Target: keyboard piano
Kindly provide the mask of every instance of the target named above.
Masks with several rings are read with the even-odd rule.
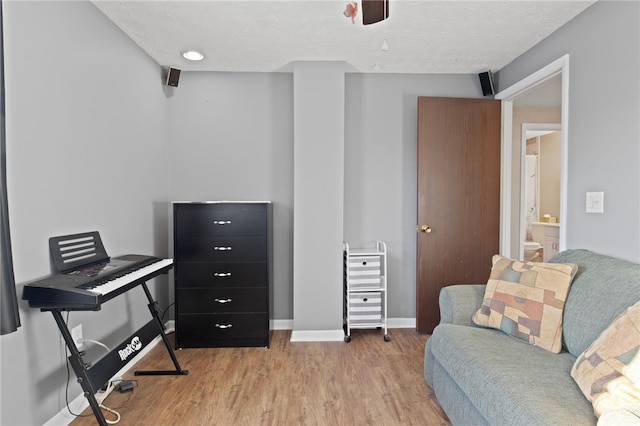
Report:
[[[82,266],[72,270],[52,275],[49,277],[24,285],[22,299],[27,300],[32,308],[68,310],[100,310],[101,304],[160,274],[165,273],[173,267],[173,260],[150,256],[129,254]]]
[[[23,288],[22,299],[28,301],[30,307],[50,312],[54,318],[70,354],[68,360],[75,373],[99,425],[109,426],[95,397],[97,390],[106,385],[116,372],[124,368],[131,359],[121,355],[135,341],[138,350],[149,345],[155,337],[160,336],[173,362],[175,370],[136,371],[135,375],[185,375],[189,372],[181,368],[165,332],[159,309],[146,284],[148,280],[160,274],[168,272],[173,266],[173,260],[143,255],[130,254],[113,258],[108,256],[98,231],[49,238],[51,256],[58,272],[48,277],[26,284]],[[152,319],[94,363],[86,363],[76,345],[66,322],[62,315],[61,311],[99,311],[103,303],[139,285],[142,287],[148,301],[148,306]]]

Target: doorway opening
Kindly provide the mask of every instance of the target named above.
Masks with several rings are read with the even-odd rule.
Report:
[[[552,63],[497,94],[495,98],[502,101],[501,196],[500,252],[503,256],[522,259],[524,255],[523,243],[526,239],[526,228],[523,209],[525,195],[522,182],[524,146],[522,140],[523,124],[542,123],[558,123],[561,130],[560,146],[559,209],[556,220],[559,224],[557,238],[554,243],[554,250],[560,251],[566,249],[566,217],[568,142],[568,110],[569,56],[565,55]],[[534,110],[536,111],[535,118],[531,118]]]
[[[560,226],[559,220],[560,202],[560,173],[561,169],[560,154],[560,148],[562,135],[560,123],[523,123],[522,127],[521,150],[521,181],[520,234],[522,238],[519,249],[519,259],[526,261],[546,261],[558,252],[559,246],[558,238]]]

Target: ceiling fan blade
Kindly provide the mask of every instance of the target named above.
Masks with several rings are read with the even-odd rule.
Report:
[[[363,24],[367,25],[379,22],[389,18],[389,0],[361,0],[362,4],[362,10]]]

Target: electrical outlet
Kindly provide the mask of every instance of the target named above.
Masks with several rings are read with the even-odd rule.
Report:
[[[71,335],[74,342],[76,346],[79,351],[83,350],[83,344],[81,341],[83,337],[83,335],[82,324],[79,324],[71,330]]]

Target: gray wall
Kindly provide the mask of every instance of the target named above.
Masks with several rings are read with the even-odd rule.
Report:
[[[640,3],[601,1],[590,7],[556,32],[500,71],[498,77],[500,91],[508,87],[565,54],[569,54],[569,86],[568,149],[567,248],[585,248],[640,263],[640,112]],[[589,191],[604,191],[604,214],[589,214],[585,212],[585,194]]]
[[[141,253],[167,255],[167,188],[168,104],[161,82],[160,68],[89,2],[28,2],[4,1],[8,178],[9,209],[18,296],[22,295],[22,283],[50,274],[48,237],[94,230],[100,231],[109,254]],[[67,378],[64,352],[52,315],[29,308],[20,300],[22,326],[17,332],[1,337],[1,403],[0,425],[36,425],[44,423],[65,406],[64,388]],[[69,319],[71,327],[82,322],[85,336],[113,346],[149,320],[143,290],[137,289],[104,305],[100,313],[71,312]],[[167,277],[163,277],[149,287],[161,286],[161,306],[166,306]],[[72,372],[69,395],[71,401],[81,393]],[[94,348],[86,360],[102,356],[101,348]]]
[[[412,75],[348,74],[346,79],[345,194],[344,229],[345,239],[353,247],[359,247],[376,240],[386,241],[388,254],[388,314],[390,318],[415,318],[416,235],[417,207],[417,167],[416,160],[417,122],[417,96],[482,97],[477,75]]]
[[[167,90],[161,84],[160,68],[88,2],[10,2],[4,2],[9,196],[16,278],[19,285],[50,273],[47,239],[51,236],[98,229],[111,255],[133,252],[168,255],[170,245],[169,200],[222,199],[267,199],[275,202],[276,319],[292,319],[293,169],[293,82],[291,74],[182,73],[179,89]],[[640,259],[640,198],[638,106],[638,3],[598,3],[500,72],[500,87],[505,88],[566,53],[571,53],[569,194],[569,247],[581,246],[635,260]],[[419,95],[479,97],[480,89],[475,76],[347,74],[345,82],[345,239],[355,246],[379,238],[389,243],[389,316],[396,318],[415,317],[416,99]],[[57,331],[50,315],[29,309],[21,302],[22,327],[15,333],[0,338],[1,368],[1,425],[41,424],[63,408],[66,371]],[[146,308],[140,309],[141,295],[132,293],[106,304],[100,313],[71,313],[71,324],[83,323],[86,337],[116,343],[147,320]],[[605,215],[584,214],[584,191],[605,190]],[[168,302],[169,279],[165,277],[154,285],[163,306]],[[81,393],[78,385],[71,379],[70,399]]]
[[[171,151],[169,166],[169,196],[171,200],[270,200],[274,202],[275,319],[293,319],[293,80],[291,74],[233,73],[182,73],[179,87],[170,101]],[[389,318],[415,318],[416,174],[417,96],[481,97],[479,82],[475,75],[400,75],[346,74],[345,86],[345,170],[344,237],[354,248],[378,239],[387,242],[389,255]]]
[[[169,199],[175,201],[210,200],[269,200],[274,202],[274,310],[276,319],[291,319],[293,302],[292,286],[293,278],[293,83],[292,74],[260,73],[215,73],[193,72],[181,74],[179,87],[170,100],[170,113],[171,141],[169,167]]]

